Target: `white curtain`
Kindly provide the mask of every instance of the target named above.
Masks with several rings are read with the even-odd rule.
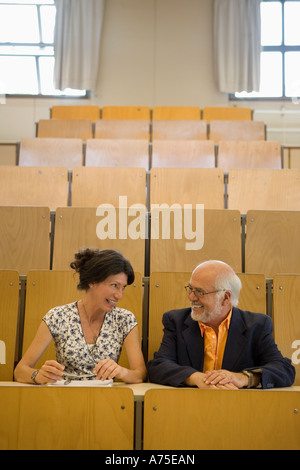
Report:
[[[220,92],[227,93],[259,91],[260,79],[260,61],[261,41],[260,32],[261,28],[260,11],[260,0],[214,0],[214,53],[216,81]]]
[[[56,19],[54,45],[55,58],[54,77],[54,84],[56,89],[64,90],[66,88],[93,90],[96,84],[99,62],[101,32],[102,26],[104,6],[104,0],[55,0],[56,10]]]

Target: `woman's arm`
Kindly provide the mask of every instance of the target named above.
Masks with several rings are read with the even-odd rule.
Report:
[[[26,383],[33,383],[31,376],[36,369],[34,367],[52,340],[52,336],[46,324],[42,321],[32,342],[28,349],[16,367],[14,373],[14,377],[16,381]],[[53,383],[62,378],[64,367],[54,360],[49,360],[43,365],[35,377],[36,383],[40,384]]]
[[[97,379],[105,380],[108,379],[117,378],[127,383],[140,383],[146,381],[146,368],[140,345],[139,338],[138,328],[136,325],[130,332],[124,340],[124,344],[129,364],[129,369],[121,366],[111,359],[106,359],[102,360],[95,366],[94,371],[97,375]]]

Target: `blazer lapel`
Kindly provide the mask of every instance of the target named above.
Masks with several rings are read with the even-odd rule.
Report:
[[[245,336],[246,326],[237,309],[233,307],[232,315],[226,344],[224,354],[222,366],[223,369],[234,370],[234,366],[239,360],[241,353],[245,347],[247,343],[247,339]]]
[[[192,367],[200,371],[204,370],[203,369],[204,351],[204,341],[201,335],[200,329],[197,321],[192,320],[190,314],[184,322],[186,328],[183,332],[183,336],[190,361]]]

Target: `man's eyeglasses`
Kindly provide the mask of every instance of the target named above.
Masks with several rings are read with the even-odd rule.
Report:
[[[206,295],[223,291],[225,291],[225,289],[221,289],[209,292],[205,292],[202,290],[197,288],[193,288],[189,285],[185,286],[185,289],[189,296],[192,292],[196,297],[200,298],[204,297]]]

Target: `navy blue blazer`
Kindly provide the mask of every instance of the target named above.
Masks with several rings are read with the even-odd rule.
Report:
[[[273,326],[271,318],[266,315],[249,312],[233,307],[231,320],[223,359],[222,368],[233,372],[240,372],[246,369],[249,370],[262,369],[262,388],[290,387],[295,381],[295,369],[288,358],[284,358],[278,349],[273,337]],[[198,323],[191,318],[191,308],[167,311],[163,316],[164,334],[159,350],[154,355],[154,359],[148,362],[148,375],[151,382],[178,387],[184,385],[184,381],[194,372],[203,371],[204,353],[204,343]]]

